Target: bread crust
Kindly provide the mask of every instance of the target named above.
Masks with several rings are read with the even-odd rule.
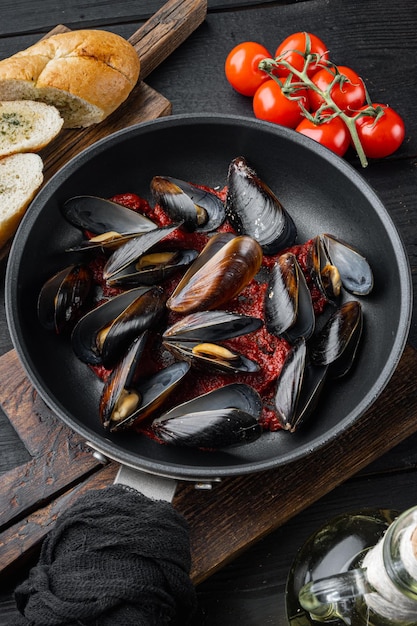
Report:
[[[31,46],[0,62],[0,100],[26,98],[48,101],[60,108],[59,96],[52,91],[59,90],[63,92],[61,102],[65,96],[78,98],[88,104],[101,110],[101,120],[111,113],[126,99],[138,80],[140,69],[140,63],[137,53],[131,44],[121,36],[107,31],[82,29],[54,35]]]

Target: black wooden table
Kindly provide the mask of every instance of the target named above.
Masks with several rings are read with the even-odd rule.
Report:
[[[391,104],[405,118],[407,129],[406,140],[398,153],[383,162],[372,162],[364,171],[352,155],[348,158],[380,196],[401,233],[408,253],[415,286],[417,267],[417,118],[415,111],[417,96],[417,43],[415,35],[417,27],[417,6],[414,0],[312,0],[286,3],[250,0],[209,0],[207,20],[165,62],[148,77],[146,82],[171,101],[173,113],[205,111],[252,115],[250,101],[231,90],[224,77],[223,66],[228,51],[240,41],[251,40],[259,41],[273,51],[279,41],[292,32],[303,30],[314,32],[327,43],[336,62],[353,67],[362,75],[374,100]],[[298,548],[315,529],[334,515],[366,506],[381,506],[402,510],[417,503],[417,435],[413,435],[355,476],[258,543],[199,586],[200,614],[195,624],[255,626],[285,625],[285,582],[292,561]],[[83,1],[70,0],[58,4],[49,0],[36,3],[30,0],[1,1],[0,59],[33,43],[57,24],[64,24],[70,28],[93,27],[109,29],[128,38],[140,25],[164,3],[154,0]],[[0,413],[0,473],[27,461],[28,453],[4,415]],[[4,283],[5,265],[4,261],[1,265],[0,318],[0,355],[8,352],[12,347],[6,324],[4,309]],[[0,594],[0,625],[7,625],[16,612],[10,589],[3,587]],[[408,344],[417,349],[417,324],[413,317]],[[306,483],[306,491],[314,487]]]

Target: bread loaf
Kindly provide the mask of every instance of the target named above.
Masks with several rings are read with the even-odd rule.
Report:
[[[40,156],[35,153],[20,153],[8,156],[0,158],[0,250],[15,233],[20,222],[30,202],[41,185],[43,181],[43,162]]]
[[[60,131],[63,125],[63,120],[56,108],[41,102],[19,100],[15,101],[0,102],[0,157],[19,152],[37,152],[47,145]]]
[[[35,100],[54,105],[59,111],[64,121],[64,128],[86,127],[102,121],[126,99],[138,80],[140,64],[136,51],[130,43],[119,35],[110,32],[98,30],[76,30],[51,36],[8,58],[0,61],[0,101],[9,100]]]

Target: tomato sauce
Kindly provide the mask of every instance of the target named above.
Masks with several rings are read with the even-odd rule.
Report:
[[[260,393],[263,404],[261,422],[264,429],[274,431],[281,428],[274,408],[274,398],[275,386],[290,346],[286,340],[272,335],[263,324],[260,329],[251,333],[222,342],[227,347],[258,363],[260,371],[253,373],[230,374],[210,372],[193,366],[172,397],[167,400],[164,406],[165,410],[186,400],[232,382],[243,382],[249,384]],[[174,362],[174,358],[161,343],[161,332],[179,319],[180,314],[167,310],[160,332],[153,332],[147,346],[140,375],[144,378]],[[239,295],[222,308],[237,313],[257,317],[263,320],[263,305],[267,283],[255,277]],[[113,195],[112,200],[142,213],[162,227],[172,224],[170,219],[159,205],[151,206],[149,202],[132,193]],[[203,249],[210,236],[200,232],[191,234],[180,227],[164,238],[161,245],[166,249],[173,248],[195,249],[199,252]],[[307,269],[306,260],[312,241],[289,248],[296,256],[305,275],[312,294],[314,309],[317,314],[322,312],[327,302],[312,282]],[[121,292],[119,288],[108,287],[102,279],[102,270],[106,260],[104,254],[92,261],[91,268],[95,282],[101,286],[104,300]],[[161,283],[167,294],[171,294],[183,273]],[[276,255],[264,256],[263,267],[266,275],[283,251]],[[111,372],[101,367],[92,367],[101,379],[106,380]],[[227,219],[219,230],[234,232]],[[223,200],[225,199],[227,188],[215,192]],[[140,425],[139,430],[146,433],[148,431]]]

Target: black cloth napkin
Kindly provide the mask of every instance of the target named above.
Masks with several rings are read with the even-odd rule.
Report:
[[[169,502],[152,500],[133,489],[120,485],[113,485],[107,488],[87,493],[57,519],[57,523],[44,540],[38,564],[31,569],[28,578],[15,589],[16,604],[22,615],[13,624],[31,626],[84,626],[143,626],[186,625],[196,610],[196,593],[189,576],[191,562],[188,527],[186,521]]]

